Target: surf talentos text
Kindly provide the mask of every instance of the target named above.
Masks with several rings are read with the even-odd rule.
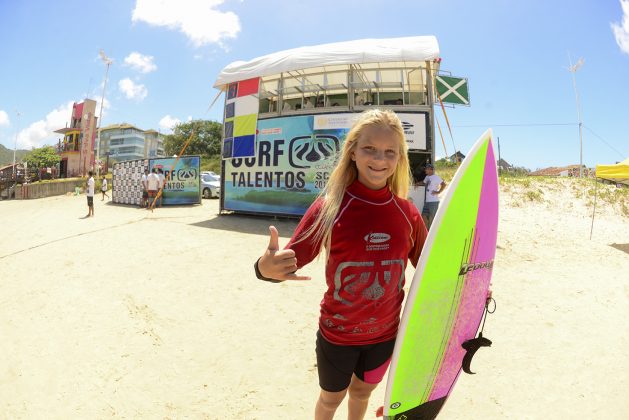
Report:
[[[304,188],[306,185],[306,172],[302,170],[284,171],[270,171],[240,172],[233,171],[229,174],[234,187],[261,188]],[[231,161],[233,168],[239,168],[242,166],[249,168],[268,168],[277,167],[279,163],[279,158],[285,154],[284,143],[285,145],[285,139],[279,139],[272,141],[263,140],[258,142],[257,156],[246,158],[236,158]],[[315,188],[321,189],[325,187],[329,174],[327,171],[317,171],[315,175],[313,183]]]

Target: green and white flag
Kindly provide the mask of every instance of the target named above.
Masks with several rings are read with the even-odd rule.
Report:
[[[441,98],[442,102],[446,103],[462,105],[469,105],[469,94],[467,78],[453,77],[439,75],[435,77],[435,84],[437,92]]]

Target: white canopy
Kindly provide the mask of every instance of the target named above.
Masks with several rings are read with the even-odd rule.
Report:
[[[412,37],[377,39],[367,39],[302,47],[278,52],[256,58],[247,62],[239,61],[231,63],[222,70],[214,84],[215,88],[223,90],[226,84],[256,77],[261,77],[290,71],[328,66],[385,62],[422,62],[439,58],[439,46],[435,36],[416,36]]]

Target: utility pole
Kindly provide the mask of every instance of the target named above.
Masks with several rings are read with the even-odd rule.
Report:
[[[99,160],[101,126],[102,114],[104,102],[106,87],[108,79],[108,74],[109,68],[113,61],[105,55],[104,51],[101,49],[99,53],[101,59],[106,65],[106,70],[101,100],[99,116],[98,121],[97,136],[96,151],[95,161],[96,165],[96,178],[99,179],[100,177],[100,158]]]
[[[14,146],[13,161],[13,165],[12,169],[13,175],[13,180],[15,184],[16,180],[16,155],[17,143],[19,132],[19,119],[21,115],[19,111],[15,110],[17,116],[16,121],[16,130]]]
[[[569,72],[572,73],[573,85],[575,93],[578,119],[579,128],[580,150],[580,156],[579,177],[582,178],[583,160],[583,152],[582,129],[582,123],[580,105],[580,101],[577,89],[575,73],[584,63],[584,59],[582,57],[573,65],[569,54],[569,61],[570,63]]]

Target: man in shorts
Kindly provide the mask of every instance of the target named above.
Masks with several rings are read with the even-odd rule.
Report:
[[[425,167],[426,176],[423,182],[426,188],[425,191],[426,196],[422,213],[422,217],[427,228],[428,228],[429,230],[439,205],[439,194],[445,189],[446,185],[442,178],[434,173],[434,166],[428,163]]]
[[[162,201],[164,192],[163,190],[165,182],[165,176],[164,176],[162,168],[158,168],[157,170],[157,174],[159,179],[159,185],[158,192],[159,198],[158,203],[159,201],[159,207],[162,207]]]
[[[156,198],[159,187],[160,181],[157,172],[156,168],[153,168],[151,173],[148,175],[147,179],[148,201],[148,208],[154,206],[154,202]]]
[[[145,169],[141,179],[142,191],[142,197],[140,207],[143,208],[148,207],[148,195],[147,180],[149,172],[148,169]]]
[[[94,215],[94,208],[93,204],[94,194],[95,182],[93,176],[93,172],[89,170],[88,174],[89,178],[87,182],[87,191],[86,189],[87,194],[88,214],[84,217],[86,218],[95,216]]]

